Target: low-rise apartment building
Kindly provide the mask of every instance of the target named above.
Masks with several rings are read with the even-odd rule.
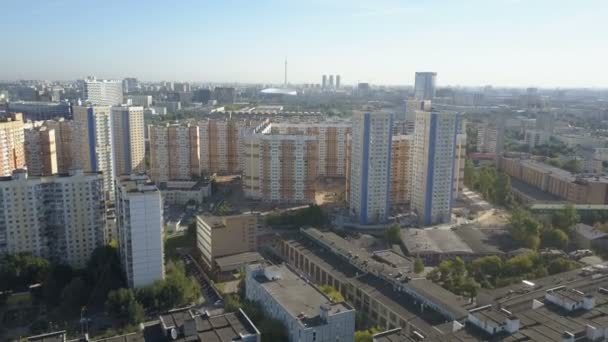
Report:
[[[355,310],[346,303],[334,303],[318,289],[310,284],[285,265],[273,265],[254,264],[246,266],[246,298],[260,304],[265,314],[271,318],[279,320],[286,326],[290,342],[339,341],[353,341],[355,326]]]

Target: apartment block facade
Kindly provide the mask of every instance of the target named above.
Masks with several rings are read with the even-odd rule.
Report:
[[[416,123],[414,144],[412,207],[418,216],[420,225],[429,225],[450,222],[454,186],[455,152],[457,143],[458,119],[459,115],[452,112],[427,112],[419,111],[416,115]]]
[[[129,175],[132,173],[142,173],[145,169],[145,141],[144,108],[140,106],[116,106],[111,108],[114,150],[115,172],[117,176],[124,175]]]
[[[111,114],[111,107],[107,106],[98,106],[91,105],[87,106],[73,106],[74,115],[75,133],[71,136],[77,139],[74,143],[76,148],[77,162],[76,167],[82,169],[87,172],[101,172],[104,180],[104,187],[109,201],[113,201],[115,194],[114,186],[115,176],[115,169],[113,153],[114,141]]]
[[[25,139],[25,153],[27,169],[29,175],[38,176],[43,176],[52,175],[58,173],[58,163],[55,130],[46,126],[36,125],[30,122],[25,125],[24,135]]]
[[[79,147],[77,143],[80,140],[75,129],[76,125],[73,120],[68,120],[61,119],[57,120],[50,120],[44,121],[43,126],[48,128],[50,130],[54,130],[55,140],[55,146],[57,158],[57,173],[67,173],[76,166],[78,156],[75,154],[79,153]]]
[[[201,172],[204,174],[235,174],[241,172],[241,133],[243,128],[247,126],[246,121],[230,120],[220,120],[210,119],[198,122],[200,142],[200,158]]]
[[[186,123],[180,124],[152,125],[148,126],[150,150],[150,177],[155,183],[166,182],[172,180],[190,180],[193,178],[200,177],[200,145],[199,130],[198,126]]]
[[[0,176],[11,176],[13,170],[25,168],[25,163],[24,128],[23,115],[20,113],[12,113],[0,118]]]
[[[501,156],[498,160],[498,166],[500,170],[506,173],[510,176],[526,184],[563,200],[577,204],[608,204],[608,179],[604,176],[575,175],[567,171],[530,159],[515,157]]]
[[[122,81],[118,80],[98,80],[93,77],[88,77],[84,83],[84,97],[87,102],[93,105],[112,106],[121,105],[123,102],[123,88]]]
[[[315,183],[317,176],[318,164],[318,143],[315,137],[291,135],[262,135],[259,142],[259,160],[260,165],[259,184],[260,197],[265,201],[295,203],[310,203],[315,201]]]
[[[257,248],[256,233],[262,219],[259,213],[247,213],[243,214],[226,216],[197,216],[197,228],[196,243],[197,247],[205,266],[211,271],[214,267],[214,260],[219,257],[237,254],[247,252],[255,252]]]
[[[368,113],[358,112],[353,115],[353,122],[350,152],[350,170],[348,174],[349,198],[349,204],[350,214],[362,224],[384,223],[388,219],[390,196],[391,167],[393,114],[380,112],[376,113]]]
[[[391,156],[390,195],[390,207],[393,208],[404,205],[409,204],[410,202],[412,184],[413,144],[413,135],[398,135],[392,137]]]
[[[271,134],[303,135],[315,137],[318,142],[318,175],[329,177],[345,177],[347,165],[346,160],[347,137],[351,131],[352,123],[340,122],[327,122],[323,123],[273,123],[271,126]]]
[[[103,179],[99,173],[84,173],[78,170],[68,175],[41,177],[29,177],[25,171],[14,171],[13,176],[0,179],[0,254],[6,253],[11,254],[26,252],[45,257],[57,262],[64,263],[78,269],[84,268],[95,248],[104,244],[104,230],[106,223],[105,198],[103,191]]]
[[[129,287],[134,288],[150,285],[156,281],[164,278],[163,204],[159,189],[154,184],[150,182],[147,176],[134,176],[122,176],[117,182],[116,219],[120,257],[123,268]]]

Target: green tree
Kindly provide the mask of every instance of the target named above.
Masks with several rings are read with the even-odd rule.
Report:
[[[78,312],[79,309],[87,303],[87,299],[89,294],[89,290],[86,283],[82,277],[76,277],[71,280],[63,289],[61,293],[61,304],[64,310],[71,313]]]
[[[87,264],[86,273],[86,278],[88,282],[92,286],[91,301],[94,303],[103,303],[110,291],[116,289],[123,287],[126,285],[122,275],[119,255],[116,247],[107,245],[96,248],[93,252]]]
[[[551,275],[568,271],[573,269],[577,267],[577,265],[575,262],[568,260],[564,258],[556,258],[550,262],[548,267],[547,268],[548,273]]]
[[[393,225],[385,231],[385,239],[387,243],[387,244],[391,245],[396,244],[400,244],[401,242],[401,230],[399,226],[400,225]]]
[[[509,230],[512,238],[524,246],[531,249],[537,249],[540,243],[540,222],[531,217],[528,212],[517,207],[511,214]]]
[[[506,173],[499,172],[494,182],[495,194],[494,202],[499,205],[506,206],[511,206],[513,199],[511,191],[511,187],[510,178]]]
[[[504,269],[505,275],[510,276],[517,276],[529,273],[533,270],[538,256],[535,252],[531,252],[515,256],[505,262]]]
[[[552,220],[555,227],[559,228],[568,232],[571,227],[580,222],[580,217],[575,207],[571,204],[567,204],[563,209],[556,212],[553,216]]]
[[[413,269],[416,274],[418,274],[424,271],[425,267],[423,262],[421,258],[419,256],[415,256],[417,257],[414,259]]]
[[[373,340],[373,336],[381,331],[377,328],[371,328],[371,329],[355,331],[354,340],[356,342],[372,342]]]
[[[471,189],[475,189],[477,187],[478,179],[478,174],[473,163],[468,157],[465,161],[464,174],[464,184]]]
[[[562,168],[567,171],[572,172],[570,173],[576,174],[581,172],[583,167],[582,162],[581,160],[577,159],[572,159],[563,164]]]
[[[142,305],[137,301],[133,292],[131,289],[121,288],[109,292],[105,305],[108,312],[112,317],[126,324],[138,324],[144,320],[144,310]]]
[[[181,262],[176,262],[169,261],[166,266],[166,276],[164,280],[159,280],[150,286],[139,289],[136,296],[140,302],[147,307],[151,307],[160,310],[168,310],[177,307],[188,305],[197,301],[200,297],[201,290],[199,285],[193,278],[186,276],[184,266]]]
[[[477,187],[483,196],[485,198],[492,201],[495,197],[494,194],[495,188],[494,190],[494,185],[496,178],[496,170],[491,167],[484,167],[479,171],[478,187]]]
[[[551,158],[547,160],[547,164],[548,164],[555,167],[560,168],[562,167],[562,165],[559,159],[560,158]]]
[[[340,292],[338,290],[331,286],[327,285],[324,285],[319,288],[325,295],[329,297],[332,302],[337,303],[344,302],[344,298]]]
[[[0,280],[0,291],[5,290],[13,290],[20,291],[32,284],[44,282],[48,275],[50,270],[50,263],[46,259],[32,255],[31,253],[20,253],[16,254],[8,254],[0,257]]]
[[[469,271],[476,281],[483,283],[488,283],[495,287],[496,281],[500,276],[503,270],[503,262],[501,258],[497,256],[488,256],[486,257],[480,258],[473,261],[469,264]]]
[[[569,240],[568,235],[563,231],[559,229],[544,229],[542,237],[542,241],[543,245],[547,247],[551,247],[559,249],[563,249],[567,247]]]

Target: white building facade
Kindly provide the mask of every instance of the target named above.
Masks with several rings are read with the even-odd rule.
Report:
[[[84,87],[84,96],[86,101],[94,105],[112,106],[117,105],[121,105],[123,102],[123,86],[121,80],[98,80],[93,77],[90,77],[85,80]]]
[[[160,192],[157,187],[148,180],[147,176],[128,176],[119,180],[117,187],[116,209],[119,250],[123,268],[129,287],[134,288],[150,285],[155,281],[164,278],[163,216],[163,207]]]

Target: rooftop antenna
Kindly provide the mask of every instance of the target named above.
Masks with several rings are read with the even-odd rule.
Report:
[[[285,57],[284,68],[284,86],[287,87],[287,57]]]

